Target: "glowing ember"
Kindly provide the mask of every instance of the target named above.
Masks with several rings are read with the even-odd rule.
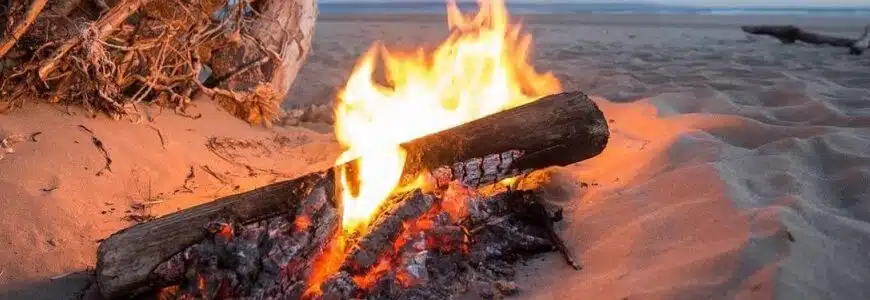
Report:
[[[447,7],[450,36],[432,52],[422,50],[412,53],[390,52],[380,44],[376,44],[361,58],[340,95],[336,111],[336,133],[339,140],[347,149],[339,159],[340,164],[359,157],[353,184],[347,174],[341,173],[344,231],[352,231],[366,226],[383,200],[396,189],[404,166],[405,152],[398,146],[401,142],[446,129],[504,110],[524,104],[546,95],[560,92],[560,82],[550,73],[538,74],[527,61],[532,37],[521,33],[519,25],[511,24],[503,0],[479,0],[480,10],[475,16],[463,16],[454,1],[449,1]],[[387,86],[380,85],[372,79],[378,58],[384,63]]]

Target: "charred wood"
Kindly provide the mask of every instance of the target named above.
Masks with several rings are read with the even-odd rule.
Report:
[[[472,176],[455,174],[451,175],[466,181],[472,181],[474,176],[479,176],[481,180],[488,175],[496,176],[500,173],[520,172],[548,167],[569,165],[592,157],[602,152],[609,138],[609,133],[606,120],[596,104],[582,92],[576,91],[547,96],[533,102],[466,123],[456,127],[413,140],[402,145],[408,152],[405,174],[418,174],[425,170],[432,170],[438,167],[451,167],[458,162],[466,162],[479,158],[480,164],[474,163],[471,167],[480,171]],[[495,162],[494,168],[483,162],[490,161]],[[502,156],[507,152],[511,153],[510,158]],[[495,155],[499,155],[499,159],[496,163]],[[406,177],[408,181],[414,178]],[[517,159],[517,152],[521,153]]]
[[[323,245],[332,237],[339,224],[337,208],[331,202],[332,184],[325,181],[317,185],[291,212],[246,225],[231,222],[217,221],[207,224],[204,231],[207,237],[201,242],[189,247],[157,266],[150,276],[151,288],[174,285],[178,294],[209,299],[230,297],[260,299],[287,299],[298,298],[302,295],[304,281],[310,261]]]
[[[322,195],[329,202],[334,201],[332,188],[334,184],[332,172],[327,171],[310,174],[290,181],[280,182],[247,192],[222,198],[215,201],[170,214],[149,222],[139,224],[116,233],[108,238],[99,246],[96,271],[101,293],[108,298],[120,297],[148,290],[155,284],[161,283],[152,271],[165,261],[189,247],[205,239],[208,235],[202,229],[214,221],[225,220],[234,224],[245,225],[272,218],[302,208],[306,198]]]
[[[401,195],[393,200],[394,204],[382,213],[378,217],[370,226],[370,230],[356,242],[342,268],[352,273],[361,273],[373,266],[384,253],[388,249],[392,247],[393,242],[397,239],[403,228],[404,223],[414,220],[430,209],[434,203],[434,196],[425,194],[418,190]]]

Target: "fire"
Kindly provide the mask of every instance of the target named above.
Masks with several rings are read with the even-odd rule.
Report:
[[[463,15],[454,1],[450,0],[447,6],[447,12],[450,36],[432,51],[419,50],[411,53],[389,51],[378,42],[359,60],[339,98],[336,110],[336,135],[346,150],[339,159],[338,164],[359,158],[354,182],[343,171],[339,178],[342,185],[343,225],[345,231],[353,231],[366,226],[380,205],[397,187],[404,166],[406,153],[398,144],[412,139],[449,128],[507,109],[527,103],[561,90],[559,81],[550,73],[539,73],[527,62],[531,46],[531,35],[521,33],[520,25],[511,23],[503,0],[479,0],[480,11],[474,16]],[[373,77],[377,63],[383,63],[386,85],[377,84]]]

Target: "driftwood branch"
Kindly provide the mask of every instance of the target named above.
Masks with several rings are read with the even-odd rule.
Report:
[[[449,170],[440,176],[480,184],[523,173],[524,171],[571,164],[594,156],[603,151],[609,137],[606,119],[596,105],[582,91],[548,96],[531,103],[495,114],[449,129],[401,144],[408,152],[408,161],[404,170],[405,178],[413,178],[427,170]],[[99,247],[96,273],[101,292],[104,296],[113,298],[133,293],[148,285],[153,270],[163,261],[204,238],[203,227],[210,222],[219,219],[229,220],[244,225],[289,211],[305,198],[311,186],[334,180],[335,172],[344,172],[347,176],[358,163],[354,160],[329,170],[274,184],[245,193],[231,196],[184,210],[117,232],[104,241]]]
[[[0,45],[0,59],[2,59],[6,54],[17,42],[24,34],[33,22],[35,21],[46,5],[47,0],[32,0],[28,9],[25,14],[24,18],[16,24],[9,35],[4,37]]]
[[[740,27],[744,32],[757,35],[767,35],[775,37],[785,44],[792,44],[798,41],[816,45],[827,45],[837,47],[845,47],[850,49],[850,54],[859,55],[870,46],[870,23],[865,28],[862,36],[856,39],[850,38],[831,36],[807,31],[793,25],[779,26],[764,25],[756,26],[746,26]]]

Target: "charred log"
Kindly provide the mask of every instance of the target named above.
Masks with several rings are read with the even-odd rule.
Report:
[[[393,197],[391,205],[379,214],[370,231],[355,241],[343,268],[321,282],[308,282],[310,271],[324,267],[311,263],[318,248],[334,235],[328,234],[338,222],[335,209],[327,200],[325,193],[317,188],[293,212],[244,226],[224,221],[210,222],[204,229],[206,238],[160,264],[151,274],[152,286],[160,288],[142,295],[137,299],[192,299],[227,299],[231,298],[264,299],[448,299],[470,291],[485,299],[499,298],[517,293],[520,288],[513,282],[515,262],[554,249],[544,224],[550,220],[539,215],[543,208],[535,200],[536,191],[514,191],[488,196],[463,197],[464,215],[453,215],[443,208],[448,202],[457,200],[448,195],[458,189],[475,194],[474,190],[455,181],[447,189],[424,195],[419,190]],[[363,247],[378,259],[378,268],[361,268],[355,264],[361,257],[356,255]],[[319,284],[320,294],[306,296],[303,292],[309,284]],[[389,220],[396,220],[403,224],[401,229],[396,230]]]
[[[572,92],[545,97],[529,104],[505,111],[456,127],[407,142],[402,145],[407,151],[409,160],[404,171],[405,178],[414,178],[424,170],[434,170],[463,161],[480,160],[460,173],[443,175],[449,180],[475,178],[475,184],[526,171],[578,162],[596,155],[604,149],[609,136],[605,118],[595,104],[583,92]],[[101,292],[109,298],[131,294],[150,286],[154,280],[153,270],[164,261],[208,237],[201,229],[211,222],[222,220],[243,226],[292,212],[319,186],[335,184],[335,173],[331,170],[307,175],[293,180],[277,183],[245,193],[231,196],[184,210],[116,232],[99,246],[96,272]],[[344,173],[356,163],[352,161],[334,169]],[[330,194],[329,201],[338,207]]]
[[[334,184],[332,172],[318,172],[292,180],[273,184],[244,193],[230,196],[165,216],[150,222],[142,223],[115,233],[103,242],[98,249],[96,273],[101,292],[105,297],[112,298],[136,293],[146,290],[163,281],[172,281],[176,277],[160,278],[151,273],[166,260],[207,237],[206,232],[201,229],[215,221],[224,220],[242,226],[268,219],[302,208],[303,200],[313,194],[323,194],[327,201],[334,201],[331,188]]]
[[[478,176],[481,183],[491,176],[509,177],[529,170],[568,165],[590,158],[602,152],[608,140],[609,134],[606,120],[596,104],[582,92],[577,91],[547,96],[525,105],[507,110],[402,144],[408,153],[405,174],[418,174],[425,170],[432,170],[436,167],[451,166],[458,162],[467,162],[478,158],[481,163],[466,164],[466,170],[450,176],[471,182]],[[510,157],[505,156],[505,152],[511,152]],[[469,173],[469,169],[478,171]]]
[[[379,259],[387,249],[392,247],[392,242],[396,240],[403,229],[403,225],[407,222],[414,220],[430,209],[434,203],[434,197],[416,190],[393,199],[394,204],[382,213],[378,217],[370,226],[371,230],[357,242],[351,250],[343,267],[353,273],[360,273],[370,268],[377,263]]]
[[[331,182],[325,181],[319,184],[293,211],[247,225],[219,221],[209,223],[205,228],[207,238],[203,241],[185,249],[159,265],[151,274],[151,287],[175,286],[177,294],[208,299],[225,298],[231,296],[258,299],[289,299],[301,297],[304,287],[304,281],[311,258],[333,234],[339,223],[336,208],[331,201]]]
[[[757,35],[767,35],[775,37],[785,44],[793,44],[798,41],[816,45],[827,45],[837,47],[845,47],[850,49],[850,54],[857,55],[862,54],[866,49],[870,48],[870,25],[866,25],[863,35],[857,39],[832,36],[811,32],[792,25],[781,26],[760,25],[762,26],[745,26],[741,27],[744,32]]]
[[[401,220],[405,227],[397,237],[385,238],[383,233],[369,233],[361,239],[378,239],[379,245],[363,245],[360,241],[345,259],[345,267],[321,284],[322,299],[447,299],[471,291],[486,299],[497,298],[518,293],[518,286],[513,282],[514,272],[513,263],[538,254],[554,250],[554,244],[543,219],[539,213],[540,205],[534,203],[534,191],[519,191],[503,193],[487,197],[481,196],[464,198],[468,214],[458,218],[451,216],[439,206],[450,200],[444,195],[435,198],[435,204],[420,217],[409,219],[392,215],[388,211],[404,210],[411,206],[416,207],[416,203],[403,203],[402,200],[420,199],[422,195],[419,191],[395,197],[393,207],[379,217],[375,224],[385,224],[393,220]],[[361,258],[353,254],[366,246],[378,249],[376,254],[372,254],[378,261],[378,267],[366,269],[357,266]],[[453,185],[448,189],[465,188]],[[379,225],[372,225],[374,231]]]

